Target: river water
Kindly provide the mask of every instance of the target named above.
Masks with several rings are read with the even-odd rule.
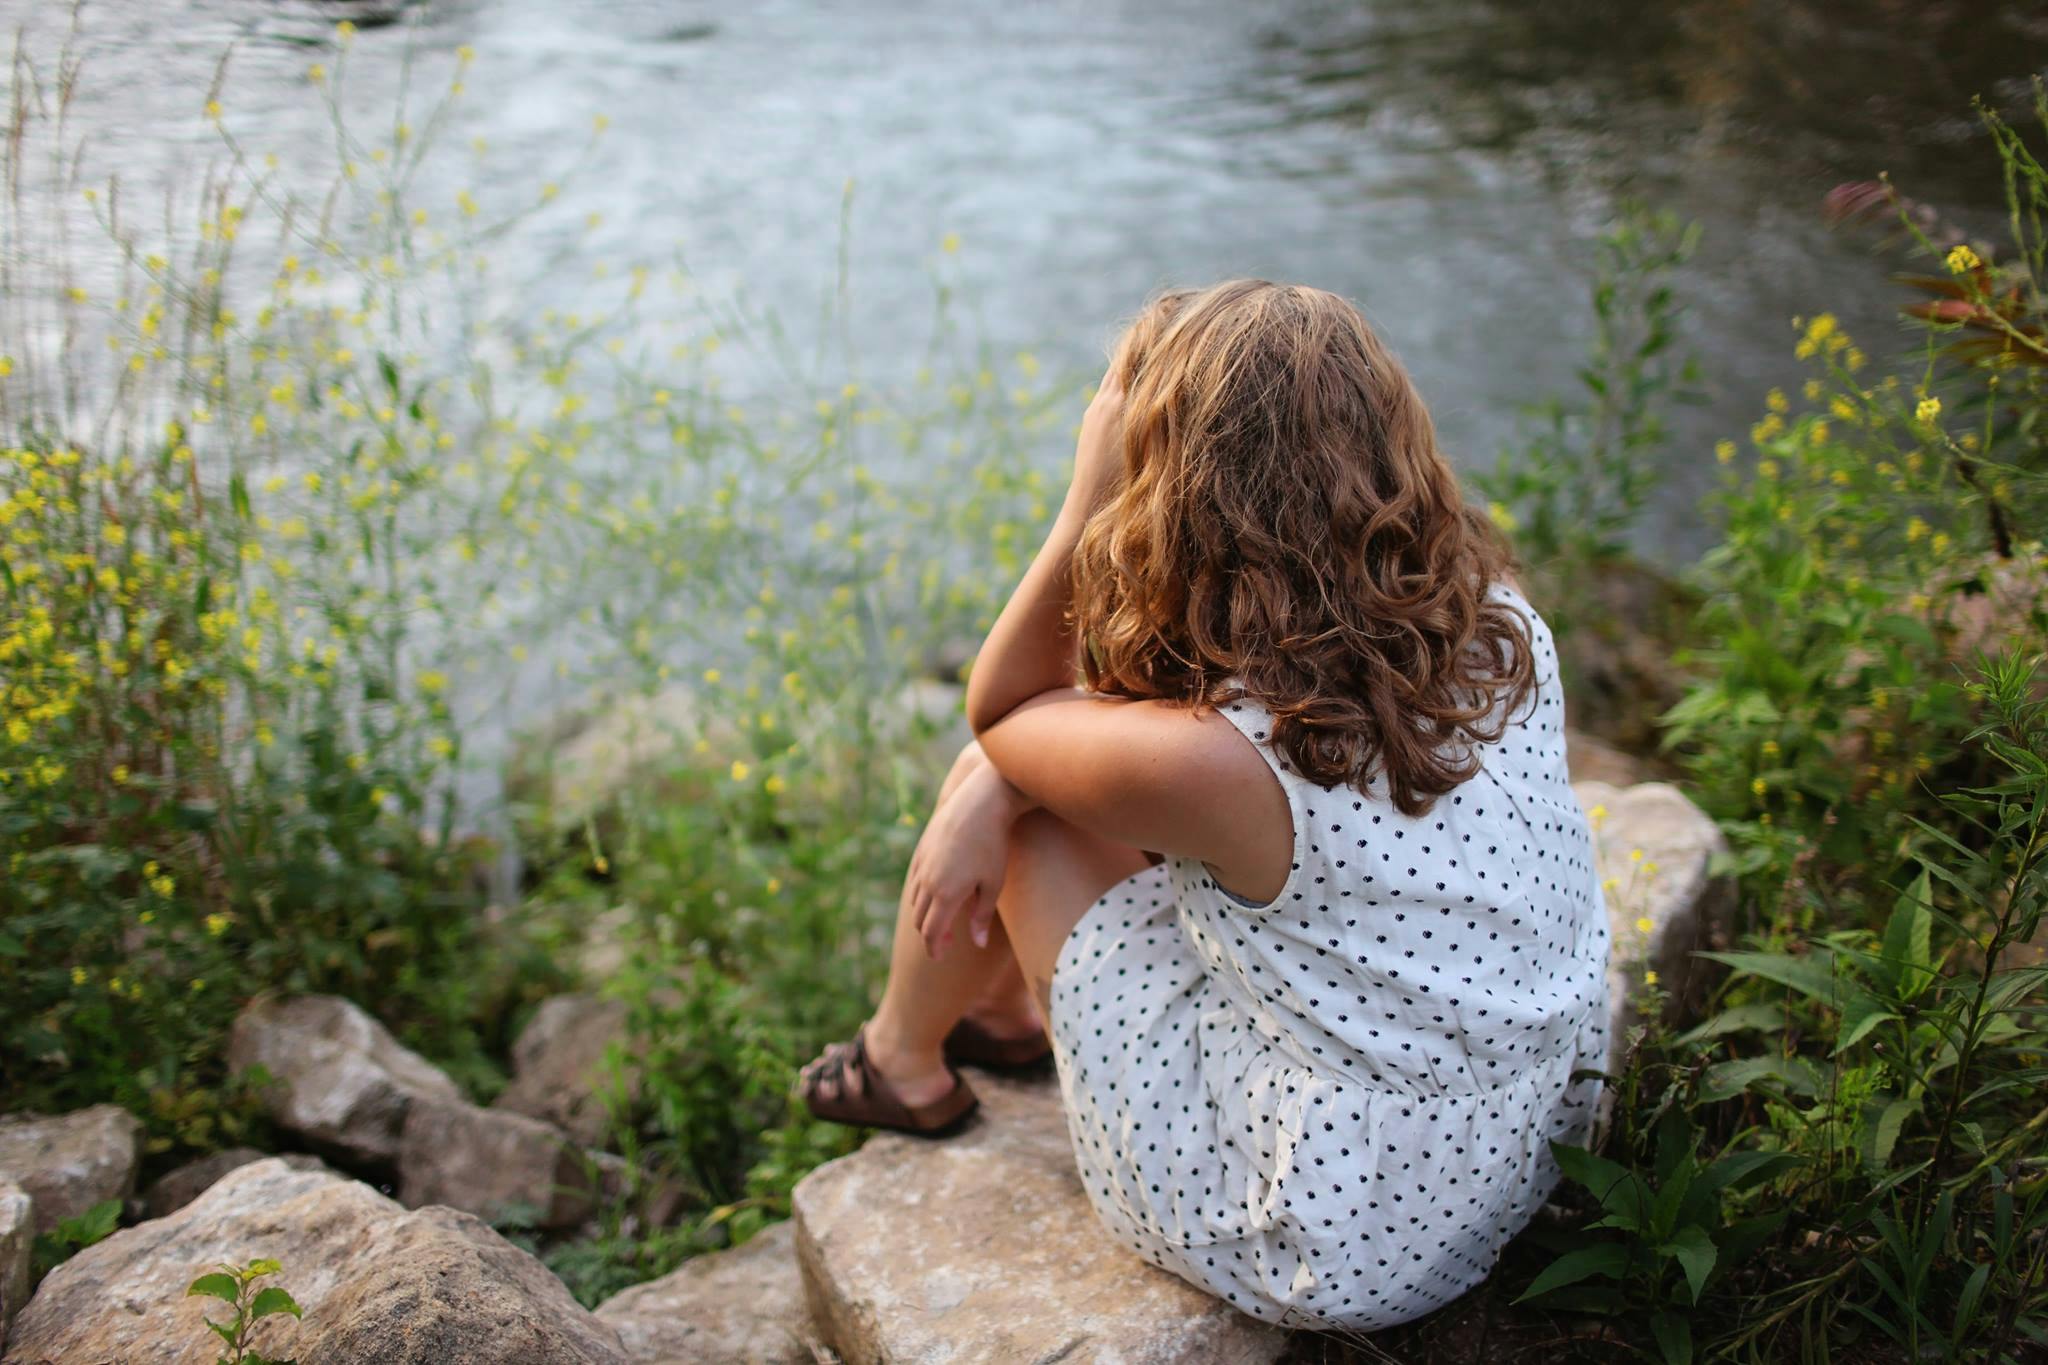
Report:
[[[945,264],[999,354],[1027,346],[1052,365],[1091,367],[1116,320],[1155,286],[1244,274],[1305,280],[1357,298],[1415,372],[1456,458],[1488,464],[1511,437],[1519,406],[1567,387],[1586,331],[1591,240],[1622,197],[1637,196],[1701,221],[1705,247],[1682,282],[1692,310],[1686,338],[1709,380],[1703,407],[1683,415],[1645,542],[1676,556],[1702,543],[1696,493],[1709,481],[1711,439],[1746,429],[1768,384],[1795,381],[1789,318],[1832,308],[1880,355],[1907,343],[1870,236],[1830,231],[1818,210],[1829,185],[1887,170],[1904,189],[1969,222],[1992,224],[1997,171],[1968,105],[1974,94],[2011,109],[2048,55],[2044,6],[1824,0],[1737,4],[1721,0],[1179,0],[903,0],[854,4],[796,0],[432,0],[354,39],[348,103],[369,112],[387,106],[408,44],[421,86],[448,80],[462,45],[475,51],[453,136],[485,139],[507,180],[563,179],[561,203],[492,249],[495,264],[541,307],[576,308],[589,257],[659,258],[680,243],[696,273],[765,307],[804,317],[832,279],[843,187],[851,180],[851,309],[864,356],[909,355],[921,340],[940,242],[960,244]],[[325,164],[328,131],[303,73],[330,53],[333,19],[364,10],[329,0],[87,0],[80,34],[85,76],[73,115],[91,166],[143,195],[218,154],[201,109],[218,59],[232,45],[226,119],[254,150]],[[0,0],[0,11],[47,62],[71,20],[53,0]]]

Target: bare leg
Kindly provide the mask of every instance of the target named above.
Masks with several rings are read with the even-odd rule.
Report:
[[[904,1103],[921,1106],[945,1095],[954,1083],[943,1059],[943,1039],[967,1012],[1000,1036],[1023,1036],[1044,1021],[1053,964],[1078,918],[1112,885],[1146,865],[1144,854],[1085,833],[1042,811],[1022,817],[1013,829],[998,918],[982,947],[960,934],[942,959],[931,959],[906,902],[899,907],[888,985],[865,1034],[869,1058]],[[941,804],[982,757],[972,745],[960,756],[940,793]],[[821,1093],[833,1093],[830,1078],[820,1082]]]
[[[1018,966],[998,920],[980,948],[961,933],[943,959],[930,959],[906,898],[899,902],[888,980],[882,1000],[866,1030],[869,1055],[903,1100],[916,1105],[944,1095],[953,1084],[942,1057],[943,1040],[962,1016],[970,1012],[1002,1036],[1022,1036],[1032,1024],[1018,1025],[1020,1007],[1028,1022],[1030,1007]],[[974,769],[988,761],[971,741],[962,751],[942,785],[934,806],[943,805]],[[820,1082],[821,1094],[835,1093],[830,1079]]]
[[[1009,862],[998,908],[1011,946],[1042,1016],[1048,1017],[1053,968],[1077,921],[1114,885],[1150,864],[1144,852],[1082,831],[1044,810],[1025,815],[1012,830]]]

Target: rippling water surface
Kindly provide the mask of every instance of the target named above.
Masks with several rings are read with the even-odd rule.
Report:
[[[354,43],[351,106],[388,109],[406,44],[420,47],[419,82],[447,80],[461,44],[477,50],[455,136],[488,138],[496,166],[565,182],[560,209],[524,224],[492,257],[538,307],[574,308],[593,253],[622,261],[682,249],[713,284],[801,317],[831,279],[843,184],[852,180],[852,303],[864,354],[877,364],[922,342],[936,244],[957,233],[964,293],[992,341],[1079,367],[1095,361],[1112,324],[1154,286],[1249,273],[1315,282],[1359,299],[1414,369],[1457,456],[1491,462],[1523,402],[1567,386],[1584,331],[1590,241],[1620,196],[1640,196],[1701,220],[1706,246],[1685,282],[1694,310],[1689,339],[1712,383],[1705,408],[1686,415],[1650,537],[1673,551],[1699,544],[1695,503],[1712,437],[1745,429],[1767,384],[1792,380],[1789,317],[1831,307],[1881,351],[1902,343],[1868,240],[1828,232],[1817,209],[1830,184],[1879,172],[1952,213],[1984,215],[1998,184],[1968,105],[1976,93],[2011,107],[2048,54],[2043,7],[1861,0],[1361,0],[1357,3],[1092,0],[702,3],[697,0],[431,0],[402,23],[363,30]],[[119,172],[130,194],[167,183],[216,154],[201,110],[217,61],[234,45],[224,102],[238,135],[292,167],[326,148],[324,117],[303,79],[349,6],[313,0],[90,0],[83,12],[84,81],[74,117],[96,170]],[[51,0],[0,0],[0,14],[52,55],[69,17]],[[591,118],[602,112],[613,129],[592,147]]]

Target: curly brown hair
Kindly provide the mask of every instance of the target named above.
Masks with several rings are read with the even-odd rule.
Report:
[[[1395,807],[1414,816],[1479,771],[1478,745],[1497,741],[1535,684],[1528,621],[1489,589],[1509,572],[1507,549],[1486,517],[1467,505],[1413,382],[1350,302],[1314,288],[1239,280],[1157,296],[1125,331],[1111,366],[1123,386],[1123,477],[1083,529],[1073,556],[1072,614],[1088,686],[1112,694],[1210,707],[1245,696],[1270,709],[1276,723],[1271,741],[1294,769],[1321,786],[1369,788],[1381,777]]]

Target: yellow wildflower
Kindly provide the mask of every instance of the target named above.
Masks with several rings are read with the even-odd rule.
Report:
[[[1915,415],[1917,420],[1923,423],[1933,423],[1942,413],[1942,404],[1939,398],[1930,396],[1920,400],[1916,408]]]
[[[1634,923],[1638,932],[1646,935],[1652,932],[1655,926],[1653,921],[1648,916],[1639,916]]]
[[[1945,262],[1950,272],[1958,275],[1968,273],[1981,267],[1984,263],[1968,244],[1957,244],[1946,254]]]
[[[733,782],[743,782],[747,780],[751,770],[745,762],[735,759],[730,766],[730,777]]]

